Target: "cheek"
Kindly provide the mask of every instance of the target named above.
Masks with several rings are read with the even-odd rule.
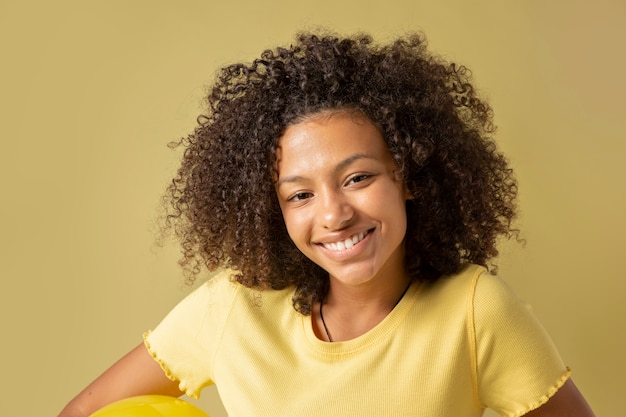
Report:
[[[384,215],[398,216],[403,218],[406,217],[406,193],[403,187],[399,187],[395,182],[388,182],[381,185],[372,195],[366,196],[360,203],[361,205]]]
[[[406,202],[403,188],[402,190],[394,190],[394,192],[386,194],[384,197],[377,199],[376,209],[382,218],[386,219],[389,225],[394,232],[394,235],[399,234],[403,237],[406,232],[407,223]]]
[[[281,210],[282,218],[284,223],[289,237],[294,244],[300,249],[302,248],[301,242],[303,238],[303,232],[305,229],[304,224],[305,222],[303,221],[304,217],[302,212],[295,213],[293,209],[289,209],[288,205],[279,204]]]
[[[296,246],[300,247],[300,243],[303,238],[305,229],[304,227],[303,216],[299,216],[292,213],[287,212],[283,211],[283,219],[287,229],[288,234],[291,239],[296,245]]]

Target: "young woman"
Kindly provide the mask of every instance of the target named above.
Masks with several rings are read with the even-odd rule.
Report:
[[[489,407],[506,416],[593,416],[552,343],[529,309],[487,267],[498,253],[495,242],[499,236],[513,237],[517,184],[504,156],[495,148],[491,108],[477,96],[465,69],[430,54],[421,35],[412,35],[378,47],[366,34],[349,38],[301,34],[294,45],[266,51],[250,64],[234,64],[223,69],[208,97],[208,108],[195,131],[181,142],[186,148],[179,172],[168,191],[170,212],[166,222],[181,239],[184,255],[181,263],[193,276],[205,267],[217,273],[178,305],[140,344],[69,403],[60,416],[85,416],[112,401],[139,394],[198,395],[203,387],[215,383],[230,416],[479,416]]]

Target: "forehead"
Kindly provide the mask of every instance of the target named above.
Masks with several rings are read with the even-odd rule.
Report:
[[[279,171],[287,166],[310,164],[318,162],[331,163],[336,159],[341,159],[351,154],[362,154],[386,159],[389,155],[386,144],[379,129],[365,116],[351,112],[340,112],[342,113],[324,114],[307,118],[297,123],[290,125],[279,139],[277,151],[277,162]]]

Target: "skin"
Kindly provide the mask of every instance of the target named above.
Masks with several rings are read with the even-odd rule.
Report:
[[[86,417],[106,405],[118,400],[134,396],[151,394],[178,397],[183,394],[178,388],[178,382],[170,380],[142,343],[129,352],[81,392],[60,412],[59,417]]]
[[[279,141],[276,191],[290,237],[301,251],[329,273],[330,281],[328,296],[324,303],[324,317],[335,341],[352,339],[368,331],[382,320],[392,309],[409,282],[404,266],[403,242],[406,228],[405,202],[410,198],[397,174],[397,169],[377,128],[362,116],[344,112],[318,114],[289,127]],[[142,394],[157,394],[177,397],[183,394],[178,388],[178,383],[169,379],[144,346],[140,344],[81,392],[61,412],[58,417],[86,417],[98,409],[117,400]],[[529,417],[594,417],[593,412],[570,378],[547,403],[525,415]],[[319,303],[314,306],[313,319],[314,330],[320,339],[327,340],[319,315]],[[338,250],[332,244],[358,235],[363,239],[349,248]]]
[[[329,273],[330,285],[324,308],[326,325],[332,327],[333,341],[347,340],[359,336],[372,328],[388,314],[410,281],[404,266],[404,238],[406,230],[406,201],[409,197],[397,173],[397,168],[378,129],[363,117],[351,113],[328,114],[324,113],[289,127],[280,139],[277,157],[278,179],[276,189],[288,233],[296,246],[309,258]],[[319,304],[314,306],[316,333],[320,334]],[[340,244],[347,240],[355,243],[348,248]]]
[[[586,401],[571,379],[569,379],[550,399],[547,403],[536,409],[526,414],[527,417],[564,417],[568,416],[577,417],[595,417],[595,415]]]

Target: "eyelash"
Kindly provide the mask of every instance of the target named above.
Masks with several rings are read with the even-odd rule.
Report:
[[[370,174],[360,173],[358,174],[356,174],[349,178],[347,182],[348,184],[353,183],[359,183],[368,179],[372,177],[374,175]]]
[[[358,184],[371,178],[374,176],[373,174],[360,173],[352,175],[346,182],[346,185],[354,184]],[[303,191],[304,192],[298,192],[289,197],[286,201],[293,202],[300,202],[309,198],[312,196],[312,193]]]
[[[299,192],[289,197],[287,201],[292,202],[298,202],[303,200],[309,197],[313,193],[305,192]],[[304,195],[306,197],[301,197]]]

